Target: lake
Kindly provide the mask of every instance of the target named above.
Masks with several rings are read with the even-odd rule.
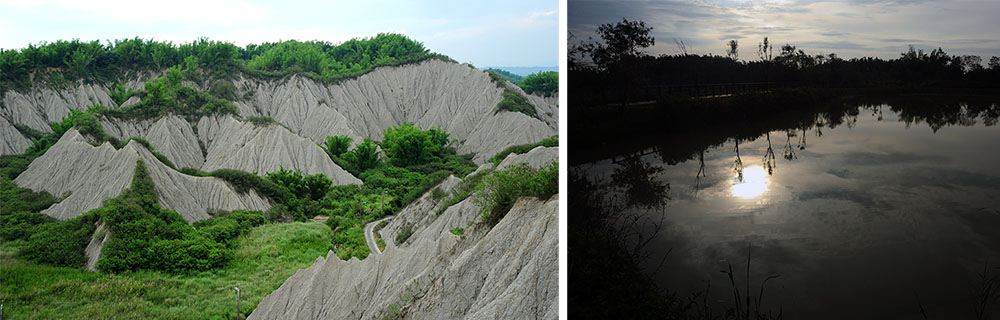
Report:
[[[767,281],[761,310],[782,311],[785,319],[920,318],[923,311],[930,319],[974,318],[984,273],[990,278],[1000,273],[1000,127],[996,126],[1000,106],[994,98],[932,96],[894,96],[852,99],[842,106],[721,126],[690,134],[640,138],[640,147],[603,160],[572,166],[571,175],[589,182],[609,216],[607,222],[658,286],[683,296],[708,291],[707,299],[716,311],[735,306],[728,271],[731,265],[741,296],[746,294],[748,250],[750,262],[750,292],[756,297],[765,278],[780,275]],[[1000,310],[992,310],[991,317],[1000,317]]]

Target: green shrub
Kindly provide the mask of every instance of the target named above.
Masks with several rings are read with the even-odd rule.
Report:
[[[337,136],[327,136],[324,144],[323,148],[331,158],[339,157],[343,153],[347,152],[352,142],[351,138],[345,135],[339,135]]]
[[[228,169],[219,169],[210,173],[210,175],[227,181],[237,192],[245,194],[251,189],[255,189],[263,195],[269,198],[273,201],[281,203],[295,196],[285,188],[267,179],[258,176],[254,174],[236,170]]]
[[[333,235],[337,246],[335,251],[338,257],[343,260],[347,260],[353,257],[360,259],[364,259],[369,255],[370,251],[364,238],[363,231],[360,225],[356,225],[349,228],[341,230]]]
[[[523,154],[539,146],[548,147],[558,147],[559,145],[558,134],[553,136],[539,141],[539,142],[532,144],[519,145],[511,146],[496,154],[488,160],[491,164],[498,165],[510,154]]]
[[[447,142],[448,134],[437,129],[427,130],[422,130],[407,121],[397,127],[391,127],[385,131],[383,140],[380,144],[386,153],[390,163],[396,166],[403,167],[422,164],[439,159],[441,149]]]
[[[187,175],[200,177],[204,177],[211,176],[211,173],[204,172],[194,168],[184,167],[186,168],[182,168],[178,171],[180,172]]]
[[[256,126],[266,126],[272,124],[278,124],[278,122],[271,117],[269,116],[251,116],[245,118],[246,121],[251,123],[255,125]]]
[[[125,102],[135,94],[134,90],[125,87],[120,83],[116,83],[114,87],[110,88],[110,95],[115,104],[119,106]]]
[[[503,170],[499,170],[484,178],[481,191],[476,194],[474,201],[483,208],[483,221],[491,225],[496,224],[509,210],[518,198],[526,196],[536,197],[545,199],[558,192],[558,162],[554,162],[545,168],[541,169],[536,169],[526,164],[515,165]]]
[[[331,215],[324,223],[331,228],[331,230],[339,231],[340,230],[346,230],[354,226],[358,225],[359,221],[346,216],[340,215]]]
[[[506,80],[516,84],[520,83],[525,77],[510,72],[505,70],[492,68],[487,68],[489,69],[484,70],[491,74],[491,81],[494,74],[498,77]],[[498,80],[492,80],[496,82]]]
[[[433,189],[431,193],[432,197],[435,201],[441,200],[444,196],[448,195],[439,187],[437,187]]]
[[[403,196],[402,201],[404,206],[414,201],[433,187],[439,184],[450,176],[451,172],[445,170],[441,170],[428,175],[424,176],[420,184],[412,188]]]
[[[34,262],[69,267],[82,267],[86,262],[85,250],[96,227],[95,223],[100,219],[100,214],[86,213],[75,218],[60,222],[38,224],[35,229],[35,233],[29,236],[26,246],[19,253],[20,257]]]
[[[289,222],[293,221],[292,215],[286,206],[282,204],[276,204],[263,213],[268,222]]]
[[[530,94],[538,94],[543,95],[546,97],[552,96],[552,94],[558,91],[559,84],[558,73],[550,71],[548,72],[540,72],[532,74],[526,77],[519,83],[517,83],[524,91]]]
[[[235,210],[211,219],[196,222],[193,226],[207,238],[216,242],[229,245],[239,236],[247,233],[255,227],[268,222],[263,212],[257,211]]]
[[[37,228],[41,225],[59,222],[55,219],[36,212],[16,211],[14,212],[5,212],[0,215],[0,239],[8,241],[20,239],[27,240],[33,234],[38,234]]]
[[[457,228],[451,230],[451,233],[455,235],[460,236],[464,234],[464,228],[459,227],[455,227]]]
[[[396,235],[395,244],[398,245],[405,243],[414,232],[413,225],[409,224],[405,224]]]
[[[321,199],[329,190],[333,182],[323,174],[304,175],[301,170],[287,170],[282,168],[278,171],[266,173],[266,178],[277,185],[286,189],[298,198]]]
[[[473,175],[465,177],[461,183],[452,188],[450,196],[441,203],[439,204],[437,214],[439,215],[445,211],[449,207],[468,198],[470,196],[477,190],[481,188],[483,178],[493,171],[490,170],[484,170]]]
[[[214,81],[210,86],[208,93],[215,97],[226,100],[233,101],[238,99],[237,89],[231,81],[218,79]]]
[[[381,163],[377,146],[370,138],[365,138],[362,143],[357,145],[355,148],[348,152],[339,154],[339,157],[345,165],[344,169],[356,176],[359,176],[362,172],[379,167]]]
[[[55,143],[54,139],[48,138],[43,138],[42,140],[34,139],[34,145],[28,149],[25,153],[17,155],[6,155],[0,156],[0,179],[7,179],[12,180],[25,171],[32,161],[46,151],[51,145]]]
[[[101,217],[108,225],[113,237],[105,244],[101,258],[97,263],[97,269],[108,272],[120,272],[140,270],[158,270],[175,273],[201,271],[222,267],[233,255],[227,244],[240,235],[265,222],[264,215],[256,211],[233,211],[207,221],[199,222],[197,229],[190,225],[176,212],[159,207],[154,185],[143,162],[140,158],[137,162],[131,188],[118,197],[106,200],[103,207],[92,211],[91,215]]]
[[[534,118],[538,117],[534,106],[529,103],[526,98],[525,98],[513,90],[504,90],[502,99],[495,108],[495,113],[498,113],[502,111],[519,112]]]
[[[18,212],[28,212],[37,213],[47,208],[56,203],[60,200],[45,192],[33,192],[32,190],[18,187],[15,182],[5,177],[0,177],[0,216],[11,214]]]

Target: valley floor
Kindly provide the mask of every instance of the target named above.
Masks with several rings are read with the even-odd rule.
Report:
[[[263,224],[236,241],[235,257],[225,268],[204,272],[179,275],[148,271],[117,274],[97,273],[75,268],[55,267],[27,262],[14,256],[22,241],[0,243],[0,295],[5,316],[14,319],[64,318],[70,319],[102,318],[110,313],[123,318],[190,319],[232,319],[236,312],[237,297],[234,287],[242,289],[241,313],[244,317],[252,312],[264,297],[279,287],[284,281],[298,270],[310,266],[319,256],[325,256],[332,247],[332,232],[325,224],[317,222],[301,223]]]

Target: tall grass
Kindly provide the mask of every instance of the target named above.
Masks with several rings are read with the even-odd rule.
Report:
[[[319,256],[325,256],[331,246],[332,235],[330,229],[321,223],[289,223],[285,224],[266,224],[237,239],[234,259],[224,268],[186,275],[173,275],[153,271],[127,272],[119,274],[94,273],[75,268],[55,267],[31,263],[15,258],[13,252],[18,246],[17,242],[0,242],[0,300],[4,301],[4,316],[13,319],[89,319],[112,318],[183,319],[234,319],[236,307],[236,297],[233,287],[241,287],[243,294],[242,306],[243,316],[252,312],[263,298],[277,288],[296,271],[309,266]]]

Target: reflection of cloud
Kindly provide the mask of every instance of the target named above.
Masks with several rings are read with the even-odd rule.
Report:
[[[866,152],[847,152],[842,155],[844,165],[849,166],[896,165],[907,163],[916,163],[921,162],[943,164],[948,161],[948,157],[940,156],[922,155],[906,153],[889,153],[885,154]]]
[[[891,209],[892,205],[882,200],[880,195],[876,195],[868,191],[855,190],[840,188],[833,188],[825,190],[808,191],[796,193],[799,201],[822,200],[841,200],[855,203],[867,209],[878,209],[882,211]]]

